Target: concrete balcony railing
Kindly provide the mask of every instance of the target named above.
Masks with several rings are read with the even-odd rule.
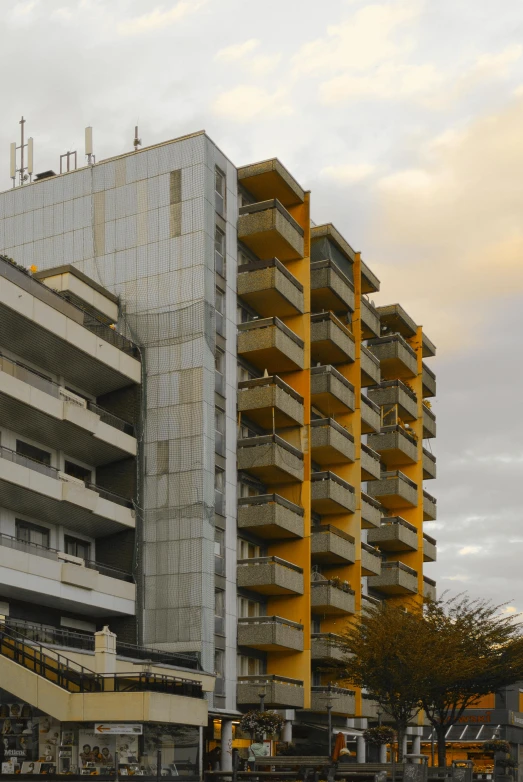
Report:
[[[275,675],[260,674],[238,677],[237,692],[237,704],[243,706],[254,706],[259,707],[261,691],[265,696],[264,703],[266,707],[298,709],[303,708],[304,702],[304,688],[303,681]]]
[[[361,375],[361,383],[362,387],[372,386],[380,382],[381,376],[380,362],[368,348],[363,345],[361,347],[360,361]]]
[[[379,479],[381,475],[381,464],[380,455],[369,447],[367,444],[362,443],[360,456],[361,464],[361,477],[363,481],[374,480]]]
[[[331,259],[312,262],[310,266],[311,272],[311,307],[314,312],[325,311],[341,312],[354,311],[355,302],[353,285],[337,265]]]
[[[345,615],[354,614],[355,610],[355,593],[349,586],[332,581],[324,580],[326,581],[311,581],[311,609],[314,614],[336,615]]]
[[[338,528],[332,525],[317,525],[312,527],[311,536],[311,558],[313,563],[328,564],[339,564],[348,563],[353,564],[355,561],[355,543],[354,538]]]
[[[303,625],[277,616],[258,616],[238,619],[238,645],[257,649],[263,651],[283,651],[288,650],[303,651],[304,643]]]
[[[279,377],[274,375],[240,382],[238,386],[237,404],[239,413],[244,413],[252,421],[264,429],[283,428],[303,425],[304,416],[303,397]]]
[[[424,403],[422,407],[423,423],[423,438],[426,439],[436,437],[436,417],[432,410],[428,408]]]
[[[418,460],[418,444],[415,437],[401,426],[396,425],[394,426],[384,426],[378,434],[369,435],[368,440],[368,445],[379,454],[387,468],[392,468],[407,464],[415,464]]]
[[[376,292],[380,290],[380,282],[377,277],[365,263],[361,260],[361,286],[363,294],[369,293]]]
[[[346,326],[331,312],[311,314],[311,361],[315,363],[328,364],[348,363],[355,361],[355,346],[354,337]]]
[[[437,516],[437,500],[431,495],[427,492],[423,490],[423,521],[432,521],[436,520]]]
[[[379,528],[380,526],[384,508],[379,502],[364,492],[361,492],[361,511],[362,529],[372,529]]]
[[[370,545],[365,543],[361,543],[361,560],[362,576],[372,576],[379,575],[381,572],[382,559],[380,553]]]
[[[303,508],[276,494],[267,494],[258,496],[238,498],[238,504],[237,519],[238,529],[244,530],[264,539],[273,540],[297,538],[302,538],[304,534]]]
[[[312,420],[310,425],[312,457],[313,461],[320,465],[325,465],[352,462],[355,460],[355,454],[354,437],[350,432],[331,418]]]
[[[437,541],[426,533],[423,533],[423,562],[433,562],[437,560]]]
[[[437,470],[436,469],[436,457],[431,453],[427,449],[423,448],[423,480],[435,479]]]
[[[381,479],[368,484],[367,493],[372,497],[380,502],[385,508],[389,509],[411,507],[415,507],[417,503],[418,486],[408,478],[399,470],[382,473]]]
[[[414,378],[417,374],[417,360],[416,353],[404,339],[398,334],[392,334],[368,341],[368,347],[379,360],[381,369],[381,377],[386,380],[391,379]]]
[[[400,304],[394,304],[377,307],[379,314],[382,328],[386,329],[390,333],[397,333],[406,339],[416,336],[418,327],[416,323],[408,314]]]
[[[237,586],[263,594],[272,595],[284,595],[303,594],[303,569],[281,558],[272,556],[273,557],[262,557],[239,560],[237,564]]]
[[[356,506],[354,487],[342,479],[334,473],[330,471],[311,473],[311,500],[312,510],[320,515],[328,515],[344,513],[354,513]]]
[[[437,595],[436,582],[424,575],[423,580],[423,596],[425,600],[429,600],[434,601],[437,599]]]
[[[362,610],[372,610],[379,607],[384,601],[373,596],[363,594],[361,595],[362,605]]]
[[[360,313],[362,329],[362,339],[366,339],[375,338],[380,336],[380,318],[378,310],[362,295]]]
[[[355,711],[355,695],[354,691],[340,687],[319,685],[321,686],[311,686],[311,711],[319,713],[327,713],[327,706],[332,706],[332,714],[354,715]]]
[[[354,411],[355,407],[354,388],[350,382],[343,377],[340,372],[330,365],[313,367],[310,372],[311,388],[311,402],[313,406],[319,409],[326,415],[332,415]]]
[[[436,377],[433,371],[423,362],[422,367],[422,386],[423,398],[432,397],[436,396]]]
[[[436,346],[429,338],[425,333],[422,333],[422,354],[423,358],[436,356]]]
[[[367,537],[368,542],[379,547],[383,551],[418,551],[418,540],[416,527],[397,515],[396,517],[385,517],[382,521],[381,526],[377,529],[369,530]]]
[[[368,578],[368,586],[373,589],[391,595],[399,595],[416,594],[418,589],[418,576],[417,572],[403,563],[398,561],[392,562],[382,562],[382,566],[381,575]]]
[[[345,657],[343,650],[339,645],[343,637],[333,633],[313,633],[311,636],[311,660],[343,660]]]
[[[304,368],[304,342],[276,316],[264,319],[250,321],[238,325],[238,354],[263,371],[267,370],[270,375]]]
[[[267,435],[247,438],[238,441],[237,450],[237,457],[238,469],[248,472],[256,477],[265,484],[283,484],[303,481],[304,468],[302,452],[292,446],[288,442],[277,435]]]
[[[361,396],[361,430],[362,434],[374,433],[380,431],[381,423],[381,412],[379,407],[371,400],[363,394]]]
[[[303,286],[286,268],[277,258],[263,261],[256,261],[238,266],[237,287],[237,294],[262,317],[277,316],[281,318],[295,315],[304,311],[304,301]]]
[[[276,157],[268,160],[242,166],[237,170],[238,180],[248,191],[255,198],[259,201],[276,198],[286,207],[304,203],[305,193],[299,184],[290,173],[280,162]]]
[[[369,698],[364,696],[361,701],[361,717],[369,719],[375,721],[377,721],[381,712],[379,704],[375,701]]]
[[[381,407],[390,407],[397,405],[398,416],[404,421],[412,421],[417,419],[418,415],[416,394],[406,385],[400,380],[388,380],[368,390],[368,397],[376,404]]]
[[[294,220],[277,198],[268,200],[240,207],[237,228],[238,239],[244,244],[259,258],[263,260],[275,257],[283,261],[287,261],[304,257],[304,232],[300,225]]]

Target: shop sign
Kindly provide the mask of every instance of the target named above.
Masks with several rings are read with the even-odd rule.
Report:
[[[142,735],[143,731],[143,724],[129,724],[121,723],[123,724],[111,723],[97,723],[94,727],[95,734],[106,735]]]

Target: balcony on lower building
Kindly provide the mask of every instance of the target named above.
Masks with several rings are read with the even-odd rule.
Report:
[[[416,527],[397,515],[396,517],[383,517],[381,525],[378,529],[368,531],[367,539],[369,543],[379,546],[380,549],[387,552],[400,551],[418,551],[418,539]]]
[[[276,198],[240,207],[237,228],[238,239],[245,245],[259,258],[264,260],[275,257],[283,261],[287,261],[302,258],[304,251],[304,230]]]
[[[330,260],[321,260],[310,263],[311,275],[311,309],[315,312],[325,311],[340,312],[354,311],[354,288],[352,283],[335,263]]]
[[[382,559],[379,551],[369,544],[361,542],[361,562],[362,576],[372,576],[379,575],[381,572]]]
[[[432,370],[423,361],[422,368],[422,388],[423,398],[432,397],[436,396],[436,376]]]
[[[348,363],[355,361],[355,346],[354,337],[346,326],[331,312],[311,314],[311,362],[318,363],[323,365],[330,364]]]
[[[311,658],[313,661],[324,660],[339,661],[344,660],[346,656],[340,644],[342,640],[342,636],[332,633],[312,633],[311,638]]]
[[[355,594],[348,584],[334,580],[311,581],[311,605],[312,613],[316,614],[333,615],[349,615],[355,613]]]
[[[423,596],[425,600],[436,601],[437,599],[437,595],[436,582],[424,575],[423,580]]]
[[[381,425],[381,412],[379,407],[371,400],[363,394],[361,396],[361,433],[364,434],[379,432]]]
[[[369,577],[368,582],[369,588],[382,592],[389,595],[401,595],[416,594],[418,590],[418,576],[417,572],[403,563],[398,561],[392,562],[382,562],[381,574],[378,576]]]
[[[361,521],[362,529],[372,529],[379,528],[380,526],[383,514],[383,507],[380,502],[371,497],[364,492],[361,492]]]
[[[262,319],[250,321],[238,325],[238,354],[260,370],[272,375],[282,372],[295,371],[304,368],[304,342],[276,316]]]
[[[311,420],[310,424],[312,457],[313,461],[320,465],[324,465],[354,462],[355,458],[354,436],[345,428],[331,418]]]
[[[383,604],[383,600],[371,595],[365,594],[361,594],[362,606],[362,610],[371,611],[378,608]]]
[[[383,426],[378,434],[369,435],[368,440],[368,445],[374,450],[380,454],[381,459],[388,469],[403,465],[416,463],[418,460],[418,444],[414,435],[406,430],[400,425]]]
[[[237,524],[239,529],[243,530],[267,540],[280,540],[296,538],[302,538],[304,534],[304,509],[277,494],[267,494],[255,496],[238,498]]]
[[[367,493],[373,498],[378,500],[386,509],[413,507],[417,506],[418,492],[417,484],[412,481],[399,470],[382,473],[380,480],[374,481],[368,484]]]
[[[280,708],[299,709],[304,707],[304,688],[303,681],[281,676],[265,674],[238,676],[237,693],[237,705],[259,707],[260,701],[260,693],[264,695],[264,706],[272,708]]]
[[[237,407],[239,413],[243,413],[252,421],[264,429],[270,430],[303,425],[304,415],[303,397],[279,377],[271,376],[242,381],[238,384]]]
[[[311,531],[311,559],[314,564],[327,564],[332,565],[348,563],[352,565],[355,561],[355,541],[353,537],[333,525],[314,525]]]
[[[311,687],[311,711],[319,713],[327,713],[327,707],[331,705],[333,714],[350,715],[354,715],[355,711],[355,693],[351,690],[335,686],[330,687],[326,685],[314,686]]]
[[[360,312],[362,333],[362,339],[367,340],[365,339],[375,338],[380,336],[380,318],[379,313],[375,306],[363,295],[360,300],[361,304]]]
[[[304,640],[303,625],[278,616],[257,616],[246,618],[239,618],[237,626],[238,630],[237,642],[239,646],[249,647],[268,652],[303,651],[304,647]]]
[[[423,449],[423,480],[435,479],[437,470],[436,469],[436,458],[431,452],[424,448]]]
[[[423,533],[423,562],[435,562],[437,559],[437,541],[426,533]]]
[[[320,516],[355,512],[356,503],[354,487],[331,471],[324,471],[311,474],[311,502],[312,510]]]
[[[437,516],[437,500],[431,495],[427,492],[423,490],[423,521],[432,521],[436,520]]]
[[[417,360],[416,353],[406,341],[398,333],[385,336],[368,341],[368,346],[372,353],[380,360],[381,376],[384,380],[393,379],[412,378],[417,376]]]
[[[262,317],[277,316],[281,318],[303,313],[304,309],[304,301],[303,286],[276,257],[269,260],[251,262],[238,266],[237,287],[237,293],[239,297]]]
[[[366,444],[362,443],[360,456],[361,464],[361,477],[362,481],[366,481],[379,479],[381,475],[381,464],[380,455]]]
[[[436,417],[434,413],[427,405],[423,404],[422,408],[423,422],[423,438],[426,439],[436,437]]]
[[[372,352],[365,346],[361,345],[360,361],[361,377],[361,386],[366,387],[373,386],[380,382],[381,376],[380,362]]]
[[[331,365],[313,367],[310,372],[311,390],[311,404],[327,415],[333,415],[353,412],[355,408],[354,387],[342,374]]]
[[[237,446],[237,457],[238,469],[245,471],[255,476],[265,484],[281,484],[299,482],[303,481],[304,468],[303,463],[303,453],[292,446],[285,440],[277,435],[263,435],[239,440]]]
[[[418,416],[417,403],[417,396],[407,385],[400,380],[396,379],[382,382],[368,391],[369,398],[376,404],[381,407],[390,408],[397,405],[397,414],[400,419],[406,422],[410,422],[416,420]]]
[[[303,594],[303,569],[287,561],[274,556],[244,559],[237,562],[237,583],[238,587],[268,595],[292,595]]]

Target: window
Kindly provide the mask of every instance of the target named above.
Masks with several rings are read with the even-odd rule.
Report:
[[[225,556],[224,535],[224,531],[217,527],[215,529],[215,574],[223,576],[225,573]]]
[[[238,597],[238,617],[241,618],[257,617],[262,615],[261,604],[257,601],[252,600],[244,597]]]
[[[225,373],[225,352],[219,348],[216,348],[215,357],[215,391],[223,396],[225,392],[225,381],[224,377]]]
[[[311,620],[311,629],[313,633],[320,633],[321,631],[321,620],[318,616],[313,616]]]
[[[255,379],[257,376],[251,371],[239,363],[237,366],[237,370],[238,382],[246,381],[248,380]]]
[[[83,481],[87,483],[92,483],[92,471],[75,463],[65,460],[64,467],[64,472],[72,477]]]
[[[260,546],[244,539],[238,538],[237,548],[238,558],[240,560],[260,557],[261,553]]]
[[[64,545],[65,553],[74,556],[81,558],[87,561],[90,561],[90,544],[86,541],[65,535],[64,540]]]
[[[248,676],[263,674],[262,666],[262,662],[260,659],[243,655],[237,655],[237,672],[238,676]]]
[[[217,467],[215,469],[215,512],[224,515],[225,513],[225,502],[224,498],[225,480],[225,471]]]
[[[16,519],[16,539],[19,541],[48,548],[49,548],[49,529],[21,520]]]
[[[215,408],[215,452],[225,457],[225,412],[219,408]]]
[[[215,592],[215,633],[220,634],[224,634],[225,630],[225,591],[216,589]]]
[[[224,651],[219,649],[215,649],[215,665],[214,665],[216,677],[215,683],[215,687],[214,691],[215,695],[224,695],[225,691],[224,682],[224,660],[225,656]]]
[[[225,198],[226,180],[225,175],[217,166],[215,169],[215,208],[218,213],[223,216],[225,209]]]
[[[225,233],[217,226],[215,228],[215,272],[219,274],[223,277],[225,277],[226,263],[225,259],[226,255]]]
[[[237,324],[248,322],[257,319],[257,316],[253,314],[253,312],[246,308],[242,303],[238,302],[237,307]]]
[[[216,332],[221,335],[225,337],[225,294],[220,288],[216,288],[215,298],[216,320]]]
[[[21,440],[16,440],[16,453],[48,466],[51,466],[51,453]]]
[[[244,498],[245,497],[254,497],[259,495],[263,492],[261,488],[253,485],[244,481],[238,481],[238,497]]]

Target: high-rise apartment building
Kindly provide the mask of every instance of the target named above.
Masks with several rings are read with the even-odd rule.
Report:
[[[65,308],[81,302],[89,314],[94,351],[98,327],[123,342],[110,359],[103,339],[98,350],[114,377],[133,370],[126,382],[99,383],[94,366],[65,350],[60,357],[68,371],[52,365],[47,343],[34,344],[31,355],[19,349],[19,331],[0,334],[1,358],[78,396],[81,419],[52,423],[11,411],[4,447],[16,451],[23,434],[32,452],[23,455],[41,461],[45,444],[57,449],[52,467],[77,479],[82,497],[90,484],[135,497],[133,536],[117,526],[126,509],[121,503],[99,520],[94,507],[83,527],[49,509],[45,533],[29,531],[27,539],[86,560],[96,555],[107,566],[133,572],[137,598],[94,609],[81,601],[74,608],[78,628],[88,615],[134,642],[173,653],[198,653],[204,670],[216,672],[215,695],[209,695],[210,712],[228,738],[235,715],[258,704],[284,710],[288,724],[322,724],[329,704],[338,727],[362,728],[376,711],[360,692],[330,686],[320,661],[336,652],[329,643],[365,605],[381,599],[433,598],[436,586],[422,571],[436,556],[436,542],[423,532],[423,521],[436,519],[436,501],[423,487],[437,473],[429,442],[435,435],[435,418],[428,400],[436,394],[435,376],[424,360],[435,354],[434,345],[399,304],[376,307],[369,297],[379,290],[379,281],[334,225],[311,222],[311,196],[276,159],[236,168],[204,133],[198,133],[54,176],[0,194],[0,250],[25,268],[38,267],[27,283],[57,290]],[[6,612],[37,623],[40,600],[35,593],[22,596],[0,582]],[[12,535],[17,500],[0,495],[0,534]],[[45,621],[57,627],[72,611],[59,595]],[[141,421],[138,439],[110,417]],[[23,508],[30,530],[41,517],[40,508]],[[121,535],[122,545],[108,545],[108,536]],[[82,352],[76,330],[67,339]],[[70,543],[77,528],[80,542]]]

